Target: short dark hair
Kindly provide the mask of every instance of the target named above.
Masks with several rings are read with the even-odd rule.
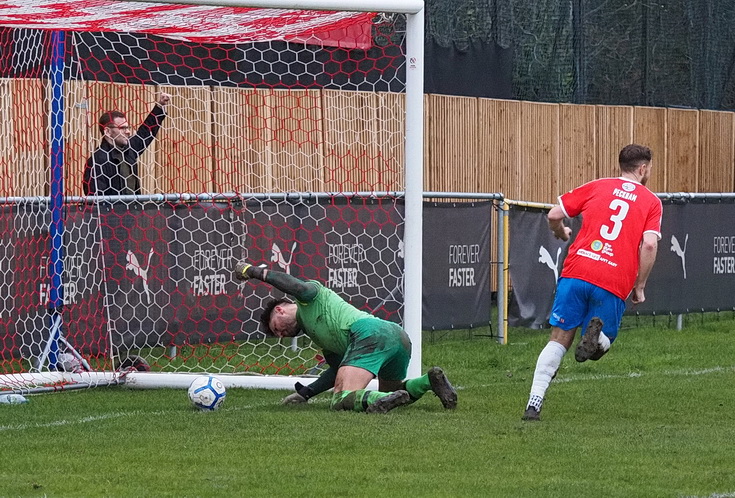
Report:
[[[104,135],[104,131],[114,119],[119,118],[126,118],[126,114],[121,111],[115,110],[105,112],[99,117],[98,124],[100,133]]]
[[[260,316],[260,322],[263,332],[270,335],[274,335],[270,328],[270,321],[273,311],[276,306],[291,302],[286,299],[271,299],[266,303]]]
[[[652,153],[649,147],[636,144],[630,144],[622,148],[619,154],[619,164],[622,171],[626,172],[630,172],[635,170],[643,164],[650,163],[652,157]]]

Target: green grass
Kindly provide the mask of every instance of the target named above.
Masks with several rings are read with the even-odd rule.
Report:
[[[577,364],[569,353],[548,393],[540,424],[521,422],[537,356],[547,339],[548,331],[511,331],[508,346],[467,333],[426,341],[422,363],[442,365],[459,389],[459,406],[455,412],[444,411],[433,395],[384,416],[329,412],[326,395],[305,406],[279,406],[283,391],[230,390],[224,407],[216,413],[199,413],[190,408],[184,391],[164,390],[142,391],[120,387],[31,396],[28,405],[0,405],[0,440],[3,444],[0,468],[0,496],[94,497],[99,496],[203,497],[216,496],[506,496],[511,497],[630,496],[735,496],[735,320],[701,321],[681,331],[659,326],[624,329],[610,353],[602,361]]]

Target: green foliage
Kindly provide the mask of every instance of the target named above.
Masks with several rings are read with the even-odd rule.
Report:
[[[423,353],[424,365],[441,364],[460,391],[457,411],[445,411],[431,393],[413,405],[379,416],[329,411],[326,394],[303,406],[280,406],[284,392],[230,389],[223,409],[207,414],[191,408],[183,390],[137,390],[121,387],[32,396],[26,405],[0,405],[0,437],[4,443],[0,496],[94,497],[99,496],[514,496],[730,496],[735,490],[731,442],[735,439],[735,331],[735,320],[703,320],[680,332],[662,325],[624,329],[610,352],[602,361],[577,364],[569,353],[549,391],[540,423],[521,422],[537,356],[547,339],[548,331],[511,331],[509,345],[501,345],[491,338],[467,334],[427,340]]]

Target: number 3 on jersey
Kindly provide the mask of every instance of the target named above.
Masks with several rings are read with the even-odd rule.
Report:
[[[612,223],[612,228],[607,225],[602,225],[600,229],[600,234],[604,239],[612,241],[618,237],[622,228],[622,223],[629,211],[629,204],[621,199],[613,199],[608,207],[616,212],[610,216],[610,220]]]

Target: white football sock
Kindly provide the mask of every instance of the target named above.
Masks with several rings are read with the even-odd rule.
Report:
[[[538,357],[536,368],[532,384],[528,406],[532,406],[540,410],[545,393],[549,386],[562,361],[563,357],[567,351],[565,347],[559,343],[554,341],[549,341]]]
[[[611,343],[610,339],[604,334],[605,333],[600,332],[598,340],[598,344],[600,349],[604,352],[606,352],[610,349]]]

